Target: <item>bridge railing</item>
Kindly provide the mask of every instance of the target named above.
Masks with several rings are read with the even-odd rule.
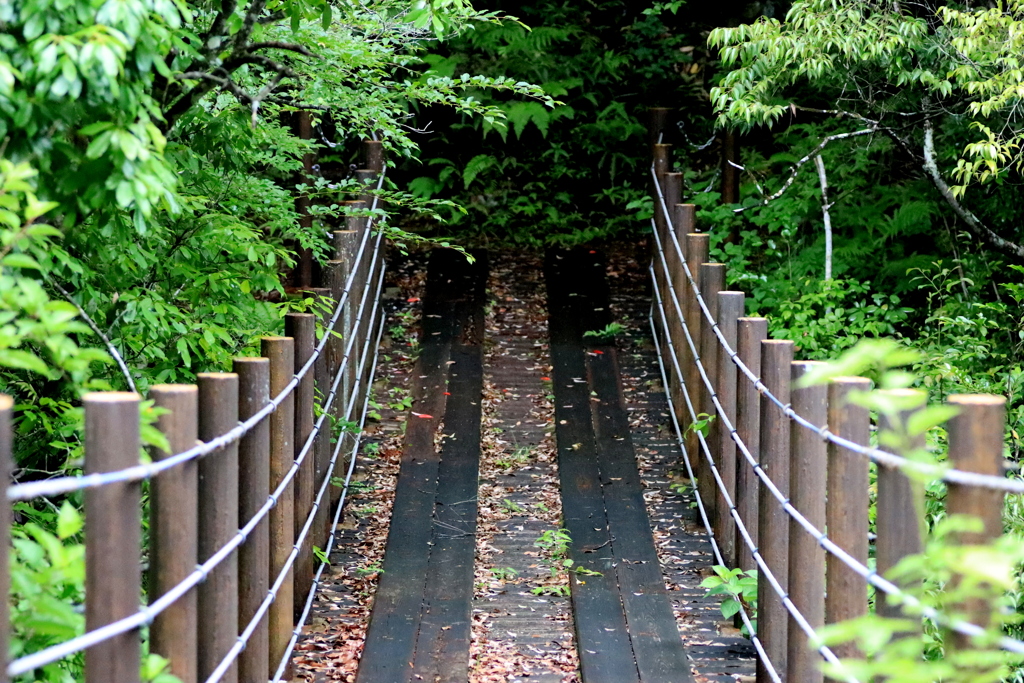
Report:
[[[231,373],[200,373],[197,385],[154,385],[150,394],[157,407],[166,409],[156,424],[171,446],[170,453],[152,449],[152,462],[140,463],[139,394],[126,392],[98,392],[85,395],[84,474],[9,485],[0,523],[0,548],[10,543],[10,503],[83,492],[85,510],[85,634],[5,663],[0,680],[10,680],[84,650],[86,683],[132,683],[140,680],[141,628],[149,626],[150,651],[170,659],[170,672],[186,683],[226,681],[278,681],[290,678],[290,658],[326,565],[317,561],[314,546],[329,555],[351,481],[372,386],[383,321],[381,295],[384,279],[383,232],[374,230],[371,217],[349,216],[345,230],[332,232],[333,257],[323,269],[321,287],[307,290],[329,313],[288,313],[285,336],[261,339],[262,358],[236,358]],[[368,188],[352,208],[377,210],[378,201],[370,186],[382,187],[385,171],[379,142],[366,141],[367,158],[374,167],[356,172]],[[12,400],[0,394],[0,475],[12,474]],[[148,604],[141,605],[143,562],[143,481],[149,481]],[[0,654],[8,651],[9,623],[6,599],[0,602]],[[0,563],[0,593],[5,595],[10,584],[7,562]]]
[[[847,400],[851,393],[870,389],[871,383],[863,377],[835,377],[829,385],[793,386],[817,364],[794,359],[794,342],[769,339],[767,319],[744,316],[744,293],[725,290],[725,265],[708,262],[709,235],[697,230],[694,205],[681,203],[681,174],[669,172],[669,145],[662,144],[656,128],[665,115],[655,110],[651,186],[656,211],[652,221],[652,332],[657,346],[673,423],[717,564],[758,572],[757,625],[742,607],[739,615],[758,653],[757,681],[823,681],[819,663],[859,656],[853,646],[825,647],[815,635],[818,628],[869,613],[868,584],[877,591],[877,614],[896,618],[915,613],[956,634],[945,647],[969,649],[973,638],[988,633],[984,627],[990,605],[956,604],[956,616],[930,608],[885,575],[904,558],[921,552],[926,540],[908,472],[918,473],[947,482],[946,513],[980,516],[985,530],[968,538],[975,544],[1001,535],[1003,500],[1006,493],[1024,493],[1024,480],[1006,478],[1003,471],[1005,397],[990,395],[954,395],[946,399],[959,413],[947,423],[950,468],[941,469],[871,445],[869,411]],[[869,566],[869,465],[873,461],[878,466],[873,567]],[[1003,636],[997,646],[1012,653],[1024,654],[1024,642]],[[920,442],[907,445],[910,451],[924,446]]]

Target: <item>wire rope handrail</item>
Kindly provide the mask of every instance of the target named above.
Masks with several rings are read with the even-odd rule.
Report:
[[[247,643],[274,601],[297,559],[302,544],[309,534],[324,496],[329,487],[332,478],[331,474],[337,461],[344,439],[339,438],[310,512],[282,568],[261,604],[232,647],[207,679],[205,683],[215,683],[224,675],[244,649]],[[342,493],[335,514],[335,523],[332,527],[326,552],[329,553],[335,536],[337,521],[344,505],[355,463],[355,458],[361,439],[361,427],[365,424],[366,408],[371,394],[367,388],[360,423],[360,431],[356,436]],[[325,565],[323,562],[315,576],[306,604],[295,631],[300,631],[308,615],[309,609]],[[296,638],[294,634],[277,669],[278,676],[274,679],[275,683],[287,667]],[[361,377],[365,368],[365,362],[369,354],[369,335],[365,341],[358,372]],[[345,414],[345,420],[350,417],[357,394],[352,392]],[[383,328],[382,324],[378,329],[373,368],[375,373],[377,351]],[[368,328],[373,329],[379,307],[375,307],[373,316],[370,320]],[[378,297],[384,282],[382,269],[377,287]],[[371,388],[373,380],[371,375],[366,386]],[[336,390],[338,382],[336,378],[332,393]],[[321,420],[327,414],[325,407]],[[293,466],[291,476],[298,468]]]
[[[876,588],[899,601],[902,605],[919,611],[925,618],[964,635],[972,637],[987,634],[985,629],[972,623],[947,617],[935,609],[925,605],[916,597],[906,593],[893,583],[883,578],[874,570],[859,562],[814,525],[796,509],[762,468],[729,419],[707,374],[689,330],[677,296],[673,288],[667,288],[672,297],[675,312],[683,322],[681,326],[703,383],[707,388],[723,426],[742,454],[766,488],[782,506],[785,512],[799,524],[819,545]],[[702,434],[698,432],[698,436],[712,469],[721,493],[729,502],[730,515],[734,518],[748,548],[756,554],[750,537],[721,480]],[[655,300],[662,319],[667,342],[674,351],[665,312],[665,307],[658,288],[654,287]],[[1024,655],[1024,642],[1004,636],[997,641],[1002,649]],[[684,388],[684,394],[692,419],[696,420],[696,414],[690,402],[682,372],[674,353],[672,357],[678,380]],[[664,273],[668,274],[667,263],[660,238],[655,230],[658,257]],[[649,272],[656,283],[653,263]],[[813,424],[812,429],[821,432]],[[764,565],[759,559],[759,567]],[[677,422],[673,411],[673,420]]]
[[[760,379],[741,359],[725,338],[713,317],[685,258],[652,163],[651,172],[661,208],[666,222],[670,229],[666,231],[671,238],[673,249],[678,256],[685,274],[704,317],[711,325],[719,344],[742,374],[752,382],[760,394],[771,401],[782,410],[785,415],[802,427],[815,432],[824,439],[889,468],[911,470],[955,484],[980,487],[1012,493],[1024,494],[1024,480],[1012,480],[1001,476],[976,473],[913,461],[901,456],[868,446],[861,445],[830,432],[827,427],[816,425],[794,411],[790,405],[784,403],[769,390]],[[657,228],[652,218],[652,227],[657,237]]]
[[[779,597],[788,612],[813,643],[816,636],[815,629],[792,601],[767,564],[752,539],[722,479],[703,433],[698,430],[696,435],[716,483],[719,493],[723,498],[746,546],[772,589]],[[671,356],[690,417],[696,422],[697,416],[677,358],[673,352]],[[688,471],[695,484],[692,465],[686,452],[670,392],[666,391],[666,397]],[[674,347],[669,336],[669,329],[662,300],[655,286],[655,295],[667,342],[674,351]],[[831,649],[824,645],[818,645],[816,649],[826,661],[841,667],[841,662]],[[702,512],[702,516],[710,538],[714,539],[714,531],[705,513],[698,487],[694,486],[693,490]],[[774,665],[759,642],[756,647],[763,664],[775,674]],[[652,329],[666,388],[668,384],[665,374],[660,345],[657,338],[657,329]],[[715,543],[716,557],[722,565],[726,564]],[[854,677],[847,677],[848,683],[860,683]],[[692,338],[687,330],[687,340],[694,349]],[[699,369],[703,369],[695,352]],[[650,322],[654,328],[653,311]],[[744,619],[749,631],[751,625]],[[777,680],[777,673],[772,680]],[[653,277],[654,271],[652,266],[651,271]],[[663,252],[659,251],[663,260]]]
[[[237,441],[276,410],[311,369],[327,345],[331,334],[325,334],[309,358],[277,396],[259,411],[224,434],[180,453],[158,461],[109,472],[58,477],[45,480],[12,485],[6,489],[7,500],[11,502],[30,500],[39,497],[53,496],[110,484],[145,480],[181,464],[207,456]],[[329,330],[334,328],[350,296],[358,271],[355,267],[348,276],[343,290],[330,319],[324,326]],[[372,216],[367,219],[366,229],[354,259],[355,264],[361,262],[371,235]],[[370,260],[376,262],[382,241],[378,239]],[[377,191],[382,188],[386,173],[386,165],[378,180]],[[378,198],[374,196],[370,211],[377,209]]]
[[[148,624],[190,590],[205,580],[213,570],[234,552],[270,512],[297,474],[302,464],[311,452],[315,439],[329,415],[329,409],[335,399],[339,385],[349,365],[356,336],[350,335],[330,391],[324,400],[321,414],[304,444],[280,483],[253,517],[226,543],[184,579],[151,604],[140,608],[138,612],[72,639],[19,658],[9,663],[6,673],[12,677],[21,675]],[[318,507],[319,495],[289,558],[286,570],[293,564],[299,546],[307,534]],[[381,266],[377,286],[377,302],[383,285],[384,265],[377,259],[372,259],[367,279],[372,280],[379,262]],[[366,286],[352,328],[358,328],[364,316],[370,289]],[[379,307],[375,304],[368,329],[372,329]],[[379,250],[383,241],[383,233],[378,233],[374,253]],[[273,412],[266,407],[254,415],[264,418]],[[331,472],[338,453],[337,447],[327,473]],[[365,344],[360,366],[364,365],[368,351]],[[345,419],[350,416],[354,401],[350,399]],[[288,386],[277,398],[282,400],[287,397]],[[322,340],[330,340],[329,328]],[[279,582],[273,592],[275,597],[280,587]],[[273,398],[266,406],[275,405]],[[324,482],[331,481],[328,475]]]

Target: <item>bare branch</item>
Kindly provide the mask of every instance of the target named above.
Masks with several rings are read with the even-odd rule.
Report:
[[[940,174],[935,160],[934,145],[934,128],[931,119],[926,119],[924,125],[924,143],[923,147],[924,159],[923,168],[926,173],[945,201],[962,221],[969,232],[985,244],[997,251],[1016,259],[1024,261],[1024,247],[1003,238],[986,226],[957,200],[952,190]]]
[[[824,280],[832,280],[832,264],[833,242],[832,228],[830,214],[831,205],[828,200],[828,184],[825,166],[820,153],[814,159],[818,174],[822,195],[822,205],[825,239],[825,251]]]
[[[275,49],[295,52],[308,57],[314,57],[319,58],[319,56],[312,52],[302,45],[288,43],[277,41],[267,41],[265,42],[255,43],[249,46],[246,51],[251,53],[263,49]]]
[[[94,332],[104,343],[107,349],[118,365],[126,381],[128,386],[132,392],[137,392],[137,389],[128,367],[117,349],[110,340],[100,329],[94,321],[86,312],[71,296],[64,288],[47,274],[43,273],[46,280],[65,297],[65,299],[75,307],[80,315]]]
[[[779,190],[770,196],[762,200],[761,206],[766,205],[782,196],[795,181],[799,171],[804,165],[819,155],[822,150],[830,143],[838,140],[873,134],[883,129],[876,125],[868,128],[855,131],[827,136],[809,153],[796,162],[787,179]],[[739,213],[753,207],[741,207],[734,209],[734,213]]]

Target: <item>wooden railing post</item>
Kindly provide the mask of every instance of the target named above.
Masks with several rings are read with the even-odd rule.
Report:
[[[700,275],[700,264],[708,259],[709,237],[706,233],[687,233],[685,237],[685,246],[684,251],[688,268],[698,287],[701,288]],[[698,353],[700,352],[702,333],[704,322],[703,314],[691,286],[682,302],[688,330]],[[703,384],[695,360],[691,358],[691,362],[683,368],[685,383],[696,412],[700,411]],[[711,474],[702,471],[703,454],[700,453],[699,443],[695,431],[688,430],[684,444],[687,455],[697,469],[698,482]],[[681,408],[681,424],[687,426],[691,423],[684,404]],[[680,343],[688,346],[685,339],[680,334]]]
[[[679,242],[682,258],[686,259],[686,236],[695,230],[695,206],[691,204],[676,204],[674,225],[676,238]],[[689,381],[685,373],[694,366],[693,356],[683,332],[683,320],[677,325],[671,327],[669,331],[675,350],[678,364],[684,376],[675,380],[681,385],[683,381]],[[677,296],[683,317],[688,315],[686,307],[688,299],[692,298],[692,290],[680,260],[676,257],[673,263],[674,267],[671,285]],[[677,418],[681,424],[689,424],[689,417],[685,401],[680,390],[673,398]],[[666,253],[671,252],[675,257],[676,247],[670,235],[665,242]],[[693,393],[695,387],[687,384],[686,390],[695,402],[698,394]],[[670,300],[665,300],[666,307],[671,306],[674,312],[675,304]],[[689,326],[688,316],[685,324]]]
[[[759,551],[784,591],[788,590],[789,542],[789,518],[782,506],[762,483],[759,487],[758,533],[759,537]],[[774,402],[761,399],[760,438],[761,467],[785,496],[789,496],[790,420]],[[767,655],[783,681],[787,681],[788,613],[781,599],[761,571],[758,584],[758,632]],[[794,350],[794,342],[786,340],[763,340],[761,344],[761,381],[784,405],[790,402],[791,368]],[[771,679],[759,658],[757,666],[757,683],[767,683]]]
[[[314,423],[314,372],[309,372],[303,377],[295,391],[295,434],[293,460],[297,458],[312,432]],[[294,373],[298,372],[311,357],[315,346],[315,315],[303,313],[288,313],[285,320],[286,335],[295,339]],[[315,454],[310,452],[300,466],[295,479],[295,505],[293,535],[297,539],[312,509],[314,493]],[[313,578],[313,556],[309,539],[300,548],[294,567],[294,618],[299,617]]]
[[[737,401],[737,367],[727,353],[719,346],[715,371],[716,391],[725,414],[731,424],[735,425]],[[716,433],[716,439],[713,445],[725,490],[735,506],[736,498],[737,449],[734,441],[722,423]],[[718,326],[730,347],[735,351],[737,347],[738,319],[744,314],[745,294],[737,291],[719,291],[718,296]],[[737,566],[736,534],[730,506],[726,502],[724,495],[720,493],[717,497],[715,523],[715,535],[726,563],[732,568]]]
[[[826,443],[816,432],[797,426],[791,436],[789,486],[792,505],[812,524],[823,531],[826,521]],[[789,549],[788,582],[790,598],[812,627],[817,629],[824,625],[825,551],[809,533],[793,518],[789,518]],[[788,680],[804,683],[819,683],[824,680],[820,665],[821,658],[809,645],[808,636],[790,615],[788,629],[787,668]],[[791,390],[792,410],[820,428],[827,424],[827,385],[820,384]],[[792,381],[796,382],[822,362],[800,361],[791,364]]]
[[[648,143],[650,147],[658,143],[659,138],[667,126],[668,116],[671,110],[664,107],[653,107],[648,109]]]
[[[199,461],[199,562],[205,562],[235,536],[238,530],[238,446],[237,441]],[[238,553],[233,553],[217,566],[199,587],[198,604],[199,613],[198,630],[199,680],[207,680],[238,638]],[[204,443],[229,431],[238,424],[238,376],[233,373],[201,373],[197,376],[199,391],[199,437]],[[237,682],[237,661],[225,673],[221,680],[230,683]]]
[[[270,494],[270,418],[262,420],[239,441],[239,526],[245,526],[256,515],[266,502]],[[255,615],[266,596],[269,588],[269,520],[263,520],[254,529],[239,550],[239,628],[244,630]],[[266,406],[270,399],[270,361],[266,358],[236,358],[232,367],[239,379],[239,420],[247,420]],[[269,641],[268,620],[264,615],[239,656],[239,683],[259,683],[265,681],[269,665]]]
[[[333,421],[329,415],[324,421],[314,441],[314,468],[311,504],[315,501],[327,472],[332,450],[331,438],[332,434]],[[318,395],[317,402],[322,411],[331,389],[335,372],[332,366],[330,339],[314,364],[316,391]],[[309,542],[310,546],[324,547],[328,532],[329,495],[318,506],[316,512],[316,520],[310,534]],[[331,288],[315,288],[310,290],[319,305],[317,311],[320,325],[324,335],[329,335],[328,325],[334,308]],[[334,402],[341,400],[336,396]]]
[[[659,274],[659,291],[664,302],[669,333],[677,328],[682,323],[673,302],[671,292],[674,287],[673,276],[681,271],[679,257],[671,242],[670,234],[676,227],[674,222],[665,221],[665,226],[660,235],[665,258],[666,270],[662,271],[661,258],[654,258],[655,272]],[[665,173],[663,182],[667,206],[672,207],[677,205],[680,197],[682,175],[677,173]],[[672,399],[677,405],[681,400],[681,383],[674,374],[670,374],[669,385],[666,390],[671,392]],[[666,338],[664,346],[668,347]]]
[[[668,172],[670,167],[670,159],[671,145],[665,144],[654,144],[652,148],[653,159],[654,177],[648,179],[649,192],[654,204],[654,222],[658,235],[665,235],[666,227],[666,217],[659,199],[658,193],[664,174]],[[652,237],[651,242],[651,251],[653,255],[656,246]],[[659,280],[659,287],[663,284]]]
[[[141,482],[120,482],[86,490],[84,495],[86,530],[85,564],[86,568],[86,630],[90,631],[137,613],[141,591]],[[95,392],[83,396],[85,415],[85,474],[95,474],[115,471],[138,465],[140,452],[139,420],[140,398],[138,394],[125,392]],[[85,651],[85,683],[137,683],[140,679],[141,647],[139,632],[135,630],[111,638]]]
[[[13,471],[13,435],[12,426],[13,398],[0,393],[0,483],[5,488],[10,485]],[[0,600],[0,683],[8,683],[9,679],[6,673],[8,662],[8,649],[10,637],[10,620],[8,599]],[[8,548],[10,544],[10,529],[12,518],[10,503],[5,498],[0,508],[0,548]],[[5,553],[0,559],[0,595],[9,596],[10,580],[9,553]]]
[[[702,263],[700,267],[700,277],[699,282],[702,295],[711,315],[711,319],[717,322],[718,316],[718,293],[725,287],[725,265],[716,263]],[[698,487],[711,521],[717,519],[718,488],[709,462],[702,452],[698,460]],[[699,343],[702,365],[712,385],[715,382],[719,344],[712,325],[705,319],[702,323]],[[718,416],[712,400],[712,393],[699,374],[697,378],[698,412],[711,416]],[[709,423],[706,441],[711,451],[712,458],[718,456],[713,447],[717,442],[719,430],[719,421],[717,417]],[[703,317],[703,313],[698,308],[698,315]]]
[[[867,564],[869,551],[869,460],[829,441],[828,445],[826,526],[831,539],[862,564]],[[825,618],[826,624],[835,624],[868,614],[867,581],[830,553],[826,558],[826,585]],[[869,445],[870,429],[870,417],[867,409],[849,402],[851,392],[869,390],[872,384],[868,379],[857,377],[835,378],[829,386],[828,425],[833,434],[864,446]],[[839,658],[854,658],[860,656],[858,648],[851,642],[831,647]]]
[[[737,394],[736,427],[739,438],[743,440],[754,458],[760,462],[760,394],[752,380],[741,374],[737,374]],[[758,478],[753,468],[742,455],[737,454],[736,501],[738,512],[756,548],[758,543]],[[743,317],[738,320],[737,351],[738,357],[755,374],[760,375],[761,361],[761,341],[768,337],[767,319],[756,317]],[[735,544],[738,550],[738,567],[744,571],[756,569],[756,563],[750,550],[737,529]]]
[[[901,470],[880,466],[877,475],[876,518],[876,561],[877,571],[884,576],[906,556],[919,554],[923,548],[922,519],[917,500],[924,494]],[[892,604],[880,593],[876,600],[876,614],[891,618],[901,618],[905,616],[900,604]],[[905,400],[919,397],[922,406],[925,400],[921,391],[909,389],[886,390],[890,396]],[[902,432],[900,426],[894,425],[883,415],[880,420],[880,427],[883,431],[896,429]],[[923,436],[917,436],[907,447],[912,450],[925,446]],[[914,411],[910,410],[900,415],[899,419],[904,425]]]
[[[293,391],[280,404],[270,419],[270,475],[269,487],[272,493],[279,487],[294,462],[294,446],[295,412]],[[295,505],[293,480],[280,496],[270,514],[270,538],[269,579],[272,585],[281,573],[294,544],[294,529]],[[269,611],[269,648],[270,658],[267,679],[273,676],[278,664],[285,654],[293,628],[294,611],[293,570],[289,570]],[[294,339],[287,337],[266,337],[261,340],[261,354],[270,360],[270,396],[277,397],[294,376],[295,354]]]
[[[149,597],[151,603],[182,581],[194,570],[198,559],[198,462],[193,460],[161,473],[150,482],[150,544]],[[150,628],[150,651],[170,660],[170,671],[184,683],[196,683],[198,670],[198,651],[197,590],[191,590],[156,617]],[[170,451],[151,449],[153,460],[157,461],[188,450],[196,445],[198,437],[198,388],[194,385],[153,385],[149,391],[157,407],[170,411],[158,417],[157,427],[168,440]]]
[[[383,171],[384,163],[384,153],[382,141],[367,139],[363,140],[364,153],[366,160],[366,168],[379,173]]]
[[[982,394],[978,395],[951,395],[947,403],[959,409],[959,413],[948,424],[949,459],[955,469],[995,476],[1002,475],[1003,443],[1006,414],[1006,399],[1002,396]],[[981,520],[983,527],[979,533],[958,533],[955,542],[965,545],[986,544],[1002,535],[1002,514],[1004,507],[1004,492],[996,490],[949,483],[946,506],[948,516],[967,515]],[[990,626],[991,607],[982,600],[976,598],[952,607],[954,611],[971,623],[984,627]],[[972,649],[971,638],[954,632],[948,647],[958,650]]]

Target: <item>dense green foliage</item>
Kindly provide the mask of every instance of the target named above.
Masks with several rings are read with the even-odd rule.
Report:
[[[153,383],[191,381],[199,371],[225,368],[232,357],[252,350],[258,336],[279,331],[284,311],[311,303],[285,289],[297,250],[308,249],[321,260],[326,254],[325,228],[344,220],[344,201],[365,190],[349,171],[362,139],[376,136],[398,160],[416,150],[409,133],[416,106],[439,106],[495,122],[504,114],[471,95],[488,88],[547,103],[539,89],[524,82],[484,77],[422,77],[424,48],[438,38],[459,33],[472,21],[485,25],[497,18],[460,0],[326,2],[322,0],[258,0],[212,3],[181,0],[23,0],[0,5],[0,390],[15,396],[17,477],[31,479],[80,470],[81,392],[94,389],[147,389]],[[81,501],[75,496],[63,501],[18,505],[13,600],[14,654],[36,650],[81,632],[82,552],[80,529],[62,522]],[[391,185],[383,192],[390,204],[432,214],[441,203],[418,200]],[[80,656],[38,671],[38,680],[65,681],[78,677]],[[321,150],[320,164],[310,177],[304,157]],[[380,225],[393,237],[414,239],[381,218]],[[162,438],[151,429],[143,430],[147,445],[159,448]],[[148,660],[148,679],[159,675],[159,661]],[[153,420],[153,409],[144,403],[144,420]],[[304,116],[314,135],[302,137]],[[304,203],[313,219],[301,219]]]

